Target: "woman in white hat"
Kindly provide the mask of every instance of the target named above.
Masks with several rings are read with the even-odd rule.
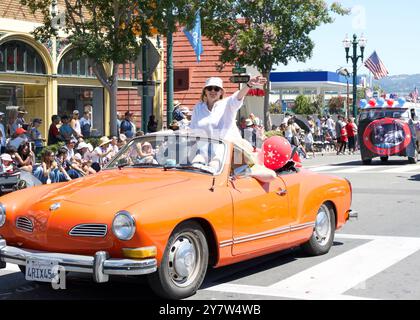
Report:
[[[201,101],[194,107],[190,127],[193,130],[210,137],[217,138],[221,138],[229,140],[241,139],[240,132],[236,125],[236,118],[237,112],[243,104],[243,101],[250,88],[263,85],[268,81],[263,77],[258,76],[251,78],[244,88],[236,92],[231,97],[223,98],[224,93],[223,80],[217,77],[210,77],[206,82],[202,92]]]

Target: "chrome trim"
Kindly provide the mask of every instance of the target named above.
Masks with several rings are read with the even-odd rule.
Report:
[[[15,222],[16,228],[23,231],[31,233],[35,230],[34,229],[33,223],[29,218],[25,217],[18,217]]]
[[[61,206],[61,203],[55,203],[51,205],[49,209],[51,212],[58,210]]]
[[[222,248],[233,245],[261,239],[275,236],[291,232],[302,230],[308,228],[314,228],[316,223],[312,222],[298,225],[284,227],[268,231],[250,235],[246,236],[223,241],[219,243],[219,248]]]
[[[2,262],[26,266],[26,259],[33,258],[52,260],[51,259],[57,260],[59,265],[64,267],[66,271],[92,274],[94,281],[107,282],[107,275],[141,275],[153,273],[157,270],[157,259],[151,259],[136,260],[130,259],[109,259],[106,252],[97,252],[94,256],[90,256],[67,254],[48,252],[19,248],[7,245],[5,240],[0,240],[0,267],[2,266]]]
[[[108,231],[108,226],[105,224],[81,224],[74,227],[69,231],[69,235],[71,236],[78,237],[104,237],[107,235]]]
[[[357,211],[353,210],[349,210],[348,215],[348,220],[358,220],[359,214]]]
[[[1,210],[0,215],[1,219],[0,217],[0,227],[3,227],[6,222],[6,209],[2,203],[0,203],[0,210]]]
[[[132,239],[133,238],[136,231],[136,223],[135,219],[131,214],[130,212],[123,210],[119,211],[118,211],[114,217],[113,221],[111,226],[113,234],[120,240],[123,241],[128,241]],[[116,219],[119,215],[123,215],[131,219],[131,222],[133,226],[131,234],[128,238],[124,239],[119,238],[115,231],[115,226],[114,224]]]

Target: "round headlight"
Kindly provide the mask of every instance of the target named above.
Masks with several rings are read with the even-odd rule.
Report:
[[[133,217],[126,211],[120,211],[122,212],[118,212],[113,221],[112,228],[114,234],[118,239],[123,240],[131,240],[134,235],[136,227],[135,226],[135,221]]]
[[[0,227],[1,227],[5,224],[6,220],[6,211],[4,205],[0,203]]]

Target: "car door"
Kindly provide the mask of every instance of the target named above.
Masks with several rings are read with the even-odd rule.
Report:
[[[287,189],[282,179],[278,178],[269,183],[263,183],[254,178],[249,176],[249,165],[253,164],[251,158],[240,148],[234,147],[234,153],[232,161],[232,171],[229,186],[233,201],[233,209],[234,213],[233,224],[233,243],[232,255],[240,255],[265,249],[282,244],[286,244],[290,225],[291,218],[289,214]]]

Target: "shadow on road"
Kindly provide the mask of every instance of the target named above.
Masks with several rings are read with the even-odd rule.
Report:
[[[410,177],[409,180],[412,181],[420,181],[420,173],[419,175],[415,175]]]

